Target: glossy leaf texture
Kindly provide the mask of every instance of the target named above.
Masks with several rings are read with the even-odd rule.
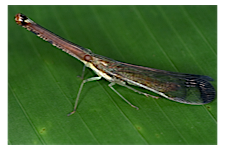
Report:
[[[104,80],[92,82],[85,84],[80,97],[77,111],[74,115],[67,117],[68,113],[72,111],[75,99],[82,80],[78,77],[82,72],[83,64],[79,61],[39,38],[35,35],[16,24],[13,17],[18,13],[23,13],[43,27],[68,40],[91,50],[95,53],[123,62],[169,71],[210,76],[215,80],[211,83],[217,91],[217,6],[24,6],[8,6],[8,144],[12,145],[33,144],[44,145],[42,144],[80,145],[114,144],[121,145],[134,144],[138,145],[153,144],[157,145],[174,144],[180,145],[197,144],[217,144],[217,99],[206,105],[194,106],[170,101],[164,98],[156,99],[138,94],[118,85],[114,87],[134,105],[138,106],[139,110],[134,109],[127,104],[108,87],[108,82]],[[85,73],[85,79],[96,75],[88,69]]]

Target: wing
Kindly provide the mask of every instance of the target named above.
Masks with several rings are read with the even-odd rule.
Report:
[[[213,81],[213,79],[207,76],[188,74],[178,73],[161,70],[145,67],[133,65],[116,61],[108,61],[107,67],[104,71],[109,74],[125,81],[129,84],[135,85],[154,92],[171,100],[176,101],[182,103],[197,105],[207,104],[212,101],[215,97],[216,92],[214,88],[209,81]]]

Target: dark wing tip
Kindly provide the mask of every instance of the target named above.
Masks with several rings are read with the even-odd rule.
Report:
[[[214,81],[214,79],[208,76],[200,75],[199,79],[200,78],[204,80],[210,81]]]
[[[198,87],[200,91],[202,100],[203,100],[203,104],[205,104],[209,103],[214,100],[216,93],[214,87],[207,81],[202,79],[198,79]]]
[[[215,89],[214,88],[209,81],[210,81],[214,80],[210,77],[206,76],[196,76],[194,77],[190,77],[186,78],[186,86],[189,87],[197,87],[199,89],[200,93],[201,103],[204,104],[210,103],[210,102],[214,100],[216,93]]]

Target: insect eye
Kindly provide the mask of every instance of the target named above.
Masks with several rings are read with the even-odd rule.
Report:
[[[85,61],[90,62],[92,61],[92,56],[88,55],[85,55],[84,58]]]

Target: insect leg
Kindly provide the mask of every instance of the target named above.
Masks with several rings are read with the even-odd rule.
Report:
[[[72,112],[67,115],[68,116],[69,116],[76,112],[76,110],[78,102],[80,95],[81,92],[84,84],[90,81],[94,81],[99,80],[103,77],[97,76],[99,77],[92,77],[88,79],[82,81],[82,82],[79,89],[75,102],[74,109]]]
[[[126,99],[117,91],[113,88],[113,84],[114,85],[116,84],[113,82],[111,82],[108,86],[118,95],[127,103],[131,106],[137,109],[137,110],[140,109],[136,106],[135,106],[132,104]]]
[[[82,75],[80,76],[76,76],[82,79],[84,78],[84,75],[86,66],[84,64],[82,71]]]
[[[129,89],[134,91],[135,92],[140,93],[138,94],[142,94],[148,97],[149,96],[153,98],[159,99],[158,98],[160,97],[156,96],[146,93],[139,91],[125,84],[119,84]]]

